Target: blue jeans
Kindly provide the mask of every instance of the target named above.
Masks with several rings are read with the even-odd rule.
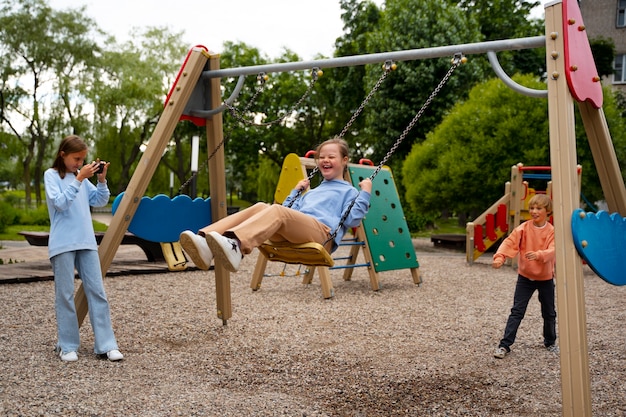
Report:
[[[75,279],[75,268],[82,281],[89,308],[89,319],[94,332],[94,353],[103,354],[111,350],[118,349],[111,322],[109,306],[103,283],[98,252],[94,250],[79,250],[62,253],[51,258],[51,262],[54,275],[55,289],[55,305],[58,339],[57,348],[64,352],[77,351],[80,343],[79,328],[74,299]]]
[[[545,281],[533,281],[519,274],[515,290],[513,306],[505,327],[504,335],[500,342],[499,347],[503,347],[510,351],[510,346],[514,343],[518,329],[525,314],[529,302],[536,289],[538,292],[538,299],[540,303],[542,316],[544,322],[543,327],[544,346],[550,346],[555,344],[556,336],[555,288],[553,279]]]

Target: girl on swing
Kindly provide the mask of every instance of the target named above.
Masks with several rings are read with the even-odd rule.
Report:
[[[356,227],[368,211],[372,185],[371,179],[367,178],[359,182],[360,192],[344,179],[344,173],[347,169],[349,149],[347,143],[341,138],[335,137],[320,144],[316,150],[315,157],[319,171],[324,178],[320,185],[299,197],[310,186],[308,178],[301,180],[281,205],[260,202],[244,210],[226,217],[201,229],[195,234],[191,231],[184,231],[180,236],[181,246],[198,268],[208,270],[213,258],[231,272],[236,272],[243,257],[269,239],[276,242],[287,241],[294,244],[313,242],[321,243],[330,252],[335,250],[348,228]],[[331,234],[339,226],[342,216],[354,199],[355,202],[333,240],[329,240]]]

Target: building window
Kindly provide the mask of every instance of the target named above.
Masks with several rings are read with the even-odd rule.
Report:
[[[617,15],[617,27],[626,27],[626,0],[618,0]]]
[[[614,68],[613,81],[615,83],[626,83],[626,54],[618,54],[615,58]]]

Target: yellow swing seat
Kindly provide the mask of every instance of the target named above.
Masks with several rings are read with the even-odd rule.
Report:
[[[290,242],[277,242],[267,241],[258,248],[261,252],[268,260],[281,262],[291,264],[300,264],[310,266],[321,266],[330,267],[334,266],[334,260],[325,248],[320,244],[316,242],[310,242],[299,244],[294,244]]]

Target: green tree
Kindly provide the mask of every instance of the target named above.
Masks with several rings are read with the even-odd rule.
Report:
[[[614,73],[613,66],[615,55],[615,44],[613,40],[609,38],[599,37],[598,38],[590,39],[590,45],[597,71],[599,76],[605,77]]]
[[[450,3],[455,4],[465,13],[471,14],[476,17],[481,32],[485,41],[491,41],[544,35],[544,21],[530,17],[532,10],[541,5],[540,1],[534,0],[530,1],[526,0],[449,0]],[[517,51],[506,51],[498,54],[499,63],[508,74],[534,74],[540,77],[545,71],[545,47],[535,49],[525,49]]]
[[[273,74],[259,74],[247,78],[241,93],[233,104],[235,111],[226,111],[224,115],[227,161],[231,183],[242,185],[245,199],[254,200],[258,198],[257,189],[256,168],[259,164],[259,156],[263,155],[279,167],[287,154],[292,152],[302,155],[314,147],[321,141],[325,131],[324,122],[328,106],[324,93],[320,93],[320,84],[326,82],[325,75],[314,82],[312,69],[305,71],[284,72]],[[224,51],[221,55],[221,67],[226,68],[244,66],[262,65],[268,62],[269,58],[247,44],[226,42]],[[274,62],[292,62],[301,60],[298,56],[286,49]],[[222,80],[226,98],[230,95],[236,80]]]
[[[31,183],[34,189],[37,205],[42,201],[41,190],[44,162],[53,149],[55,139],[70,133],[80,134],[85,114],[83,103],[71,99],[77,89],[76,84],[84,71],[90,67],[99,49],[92,37],[97,30],[95,23],[84,15],[84,8],[54,11],[43,0],[7,0],[2,3],[0,17],[0,65],[1,69],[0,90],[0,121],[4,129],[14,135],[25,150],[21,163],[27,204],[31,204]],[[69,127],[75,131],[69,133]]]
[[[422,144],[415,144],[403,164],[403,179],[406,190],[406,200],[415,212],[436,217],[445,211],[456,213],[461,218],[473,218],[481,213],[503,195],[505,182],[509,180],[511,166],[520,162],[526,165],[550,165],[549,132],[549,123],[547,115],[547,100],[528,97],[511,90],[498,79],[491,79],[473,88],[467,101],[457,104]],[[582,192],[592,201],[602,199],[601,190],[580,116],[577,111],[576,129],[578,160],[583,167]],[[626,129],[613,95],[606,89],[604,109],[618,157],[622,164],[626,161]],[[530,88],[545,89],[545,84],[530,75],[512,77],[515,81]]]
[[[83,93],[94,105],[93,135],[97,140],[97,156],[113,163],[109,172],[111,191],[116,194],[124,190],[132,175],[133,171],[141,156],[142,150],[149,140],[162,112],[166,96],[183,61],[187,48],[181,43],[182,33],[171,33],[165,28],[156,27],[134,31],[130,40],[121,45],[116,44],[115,39],[109,39],[98,61],[99,65],[93,69],[90,80],[83,84]],[[166,158],[169,164],[159,167],[149,187],[149,191],[164,190],[168,187],[170,170],[177,165]],[[176,130],[173,145],[182,139],[178,136],[182,131]],[[186,159],[189,167],[189,158],[187,153],[177,155]],[[191,136],[184,138],[189,142]]]
[[[369,52],[376,52],[417,49],[476,42],[482,40],[475,18],[442,0],[425,2],[417,0],[388,0],[376,31],[370,35]],[[361,142],[373,150],[373,160],[380,161],[407,126],[449,69],[451,57],[436,59],[408,61],[398,63],[398,67],[383,84],[368,107],[366,116],[367,128]],[[448,108],[455,102],[467,96],[470,86],[482,78],[482,69],[470,58],[469,62],[459,68],[429,107],[398,149],[392,162],[402,160],[414,143],[422,141],[426,133],[437,125]],[[368,67],[367,85],[371,87],[380,76],[380,67]]]

